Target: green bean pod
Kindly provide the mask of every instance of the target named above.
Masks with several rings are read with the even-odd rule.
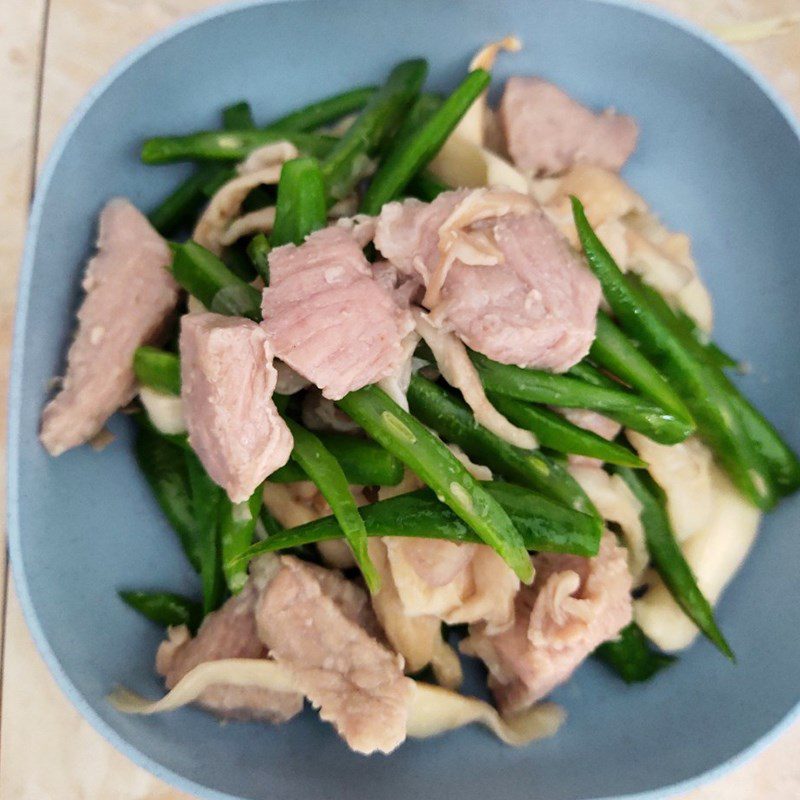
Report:
[[[226,130],[249,129],[254,129],[255,125],[250,104],[246,101],[241,101],[224,108],[222,114],[223,126]]]
[[[625,482],[641,505],[640,515],[649,554],[653,565],[676,602],[707,638],[731,661],[736,661],[733,652],[716,624],[712,607],[701,591],[675,537],[665,509],[664,493],[647,473],[638,474],[628,468],[618,467],[614,470]]]
[[[380,585],[380,578],[367,552],[367,535],[364,523],[349,488],[347,479],[340,465],[317,437],[290,418],[284,417],[295,441],[291,458],[299,465],[318,488],[329,504],[338,523],[351,548],[370,591],[377,591]]]
[[[347,395],[336,403],[373,438],[402,461],[414,472],[462,519],[468,524],[483,541],[497,551],[523,581],[532,580],[532,565],[521,538],[505,511],[481,486],[440,440],[415,418],[401,408],[377,386],[368,386]]]
[[[649,401],[623,389],[594,385],[570,375],[563,375],[494,362],[479,353],[471,352],[471,357],[479,372],[483,385],[488,391],[525,401],[563,407],[587,409],[597,411],[618,421],[626,427],[636,430],[661,443],[672,444],[685,440],[693,431],[692,425]]]
[[[408,400],[411,411],[419,420],[439,433],[445,440],[458,445],[473,459],[509,480],[540,492],[572,509],[598,517],[597,512],[585,492],[563,466],[536,450],[525,450],[510,444],[479,424],[467,406],[443,388],[415,373],[412,377],[408,391]]]
[[[134,353],[133,365],[135,377],[139,383],[160,392],[173,395],[180,395],[181,384],[180,371],[180,362],[177,355],[151,346],[140,346]]]
[[[373,86],[367,86],[348,90],[312,103],[275,120],[268,125],[266,130],[279,131],[293,131],[306,132],[330,124],[347,115],[360,110],[371,100],[378,89]]]
[[[220,548],[223,574],[229,590],[232,594],[237,594],[245,585],[247,578],[246,566],[236,560],[252,544],[255,529],[263,499],[263,488],[261,484],[246,502],[236,504],[228,502],[223,504],[220,517]]]
[[[650,644],[639,626],[632,622],[621,631],[618,639],[606,642],[595,650],[594,655],[614,671],[628,684],[644,682],[650,679],[658,672],[676,662],[676,657],[655,650]]]
[[[527,550],[568,553],[589,557],[596,555],[603,528],[595,518],[567,508],[527,489],[512,484],[490,481],[481,484],[482,488],[504,508],[519,532]],[[360,508],[368,536],[393,536],[441,539],[458,543],[482,543],[481,539],[468,524],[437,499],[433,491],[427,488],[370,504]],[[343,534],[334,516],[328,516],[295,528],[274,532],[267,539],[252,546],[243,556],[243,561],[261,554],[342,538]]]
[[[636,340],[657,369],[680,391],[697,424],[699,433],[708,442],[718,459],[742,493],[757,506],[763,509],[770,509],[776,501],[769,470],[762,456],[750,440],[743,424],[730,402],[730,396],[719,371],[692,357],[682,342],[651,308],[645,296],[623,274],[589,224],[580,201],[572,197],[576,227],[589,264],[602,286],[605,297],[623,329]]]
[[[258,275],[262,278],[265,286],[269,286],[270,279],[269,266],[269,255],[271,248],[269,241],[264,233],[259,233],[252,238],[247,248],[247,253]]]
[[[119,596],[125,603],[151,621],[164,627],[172,627],[182,625],[186,625],[192,633],[196,632],[202,619],[202,607],[198,603],[178,594],[167,592],[137,591],[119,591]]]
[[[414,136],[404,137],[390,150],[373,177],[361,202],[360,211],[372,215],[378,214],[384,204],[394,199],[401,193],[412,178],[432,160],[472,104],[489,85],[492,76],[483,69],[476,69],[468,74],[453,92],[418,130]]]
[[[403,477],[404,470],[402,462],[374,441],[349,434],[332,432],[315,432],[323,445],[334,457],[342,468],[349,484],[369,486],[393,486],[399,484]],[[306,479],[306,475],[298,465],[291,461],[270,475],[269,480],[276,483],[286,483]]]
[[[307,235],[327,225],[327,209],[324,180],[318,164],[313,158],[299,158],[285,162],[280,173],[275,221],[269,242],[273,248],[289,243],[300,245]]]
[[[489,399],[499,412],[516,425],[532,432],[538,439],[540,446],[559,452],[595,458],[607,463],[641,468],[647,466],[636,454],[626,447],[606,439],[591,431],[579,427],[553,411],[489,392]]]
[[[391,72],[385,84],[374,93],[365,107],[347,131],[332,147],[322,163],[322,169],[329,195],[334,201],[345,197],[350,194],[361,174],[364,161],[378,150],[388,133],[393,130],[418,94],[427,74],[427,62],[421,58],[400,63]]]

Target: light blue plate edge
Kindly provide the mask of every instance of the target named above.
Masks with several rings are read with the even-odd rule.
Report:
[[[101,719],[84,699],[62,668],[47,640],[36,616],[25,574],[22,568],[21,538],[18,522],[18,475],[20,460],[19,437],[24,346],[23,332],[26,325],[37,235],[41,220],[44,196],[63,152],[75,129],[94,102],[130,66],[144,55],[170,39],[208,20],[254,6],[305,1],[301,0],[236,0],[188,16],[155,34],[119,60],[88,92],[71,115],[56,140],[36,184],[25,243],[18,288],[9,394],[8,425],[7,525],[9,554],[18,598],[34,642],[56,682],[72,704],[94,729],[131,761],[179,790],[209,800],[239,800],[236,796],[210,789],[167,769],[132,746]],[[712,34],[690,22],[662,9],[631,0],[590,0],[595,3],[625,8],[668,23],[708,45],[737,66],[764,94],[779,111],[800,141],[800,124],[789,105],[758,72],[738,53]],[[718,766],[682,782],[641,793],[594,798],[594,800],[658,800],[684,793],[714,781],[764,750],[800,717],[800,702],[778,724],[751,745]]]

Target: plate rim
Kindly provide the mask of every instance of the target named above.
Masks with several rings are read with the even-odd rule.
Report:
[[[232,0],[186,16],[156,32],[116,61],[89,89],[69,116],[52,145],[35,185],[20,265],[12,338],[12,353],[9,380],[7,421],[7,543],[16,594],[35,646],[61,691],[87,722],[112,746],[135,764],[175,788],[207,800],[242,800],[241,796],[233,795],[207,787],[166,767],[140,751],[98,715],[74,684],[54,653],[37,617],[23,562],[19,521],[20,421],[25,352],[23,333],[26,327],[32,287],[32,276],[45,195],[63,153],[75,130],[93,104],[134,63],[169,40],[209,20],[252,7],[304,2],[311,0]],[[758,70],[735,50],[712,33],[670,11],[636,0],[583,0],[597,4],[622,8],[666,23],[710,47],[726,59],[755,84],[777,110],[800,143],[800,121],[788,103]],[[688,792],[714,781],[756,756],[782,735],[800,716],[800,699],[774,726],[748,746],[716,766],[677,783],[667,784],[643,792],[590,798],[594,800],[657,800]]]

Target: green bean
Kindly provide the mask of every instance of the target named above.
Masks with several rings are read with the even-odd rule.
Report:
[[[284,530],[283,526],[278,522],[269,510],[265,503],[261,508],[259,515],[259,520],[261,523],[267,536],[274,536],[280,533]]]
[[[427,72],[427,62],[421,59],[404,61],[393,69],[384,85],[375,92],[361,113],[342,137],[338,140],[322,163],[322,169],[329,194],[333,200],[341,199],[350,194],[361,174],[365,159],[374,154],[416,97],[425,79]]]
[[[602,285],[604,294],[622,328],[638,342],[644,353],[681,394],[696,421],[698,430],[742,493],[757,506],[763,509],[771,508],[776,500],[768,467],[760,453],[749,439],[745,427],[730,401],[730,393],[717,370],[694,358],[681,341],[650,307],[645,296],[622,273],[589,224],[580,201],[573,197],[572,202],[577,230],[590,266]]]
[[[361,212],[373,215],[379,213],[383,205],[398,196],[410,181],[438,152],[450,134],[475,100],[489,85],[491,77],[485,70],[478,69],[469,73],[449,97],[444,101],[439,109],[420,127],[415,136],[400,141],[391,149],[373,177],[360,206]]]
[[[364,523],[349,488],[347,478],[338,462],[322,443],[318,437],[288,417],[284,417],[295,441],[291,457],[305,472],[316,485],[329,504],[338,523],[351,548],[370,591],[377,591],[380,584],[380,578],[367,552],[367,535]]]
[[[220,520],[220,547],[223,575],[231,594],[237,594],[245,585],[247,578],[246,564],[237,563],[237,559],[252,543],[256,524],[262,504],[263,494],[263,486],[260,485],[248,500],[240,504],[227,503],[223,504]]]
[[[483,541],[497,551],[523,581],[532,580],[532,565],[519,533],[502,507],[487,493],[443,443],[422,424],[399,406],[375,385],[362,388],[345,396],[337,404],[374,439],[401,460],[427,484],[462,519],[468,524]]]
[[[714,617],[713,609],[701,591],[674,535],[665,507],[665,494],[647,473],[638,474],[628,468],[618,467],[614,470],[626,483],[641,506],[640,516],[651,561],[675,601],[706,637],[730,660],[735,661],[733,653],[718,627]]]
[[[676,658],[656,650],[651,646],[639,626],[632,622],[622,630],[618,639],[606,642],[596,649],[594,655],[617,673],[628,684],[643,682],[653,677],[656,673],[676,662]]]
[[[182,227],[192,221],[207,198],[206,187],[214,183],[225,182],[230,176],[227,168],[216,164],[205,164],[198,169],[172,192],[149,216],[151,223],[163,236],[171,236]],[[223,110],[223,126],[227,129],[253,127],[249,104],[240,103]]]
[[[279,141],[290,141],[304,154],[317,157],[325,157],[338,142],[336,138],[324,135],[283,130],[259,129],[253,130],[242,129],[227,131],[200,131],[190,135],[152,137],[143,143],[140,160],[147,164],[163,164],[186,160],[199,161],[230,162],[242,161],[256,148]]]
[[[159,506],[178,537],[184,553],[194,569],[200,573],[201,563],[200,545],[197,536],[191,497],[191,487],[183,449],[170,442],[149,427],[139,426],[135,441],[135,453],[137,462],[148,483]]]
[[[441,387],[416,373],[412,376],[408,391],[408,399],[411,411],[422,422],[435,430],[445,439],[461,447],[470,457],[511,481],[538,491],[570,508],[600,518],[591,502],[574,478],[560,465],[537,450],[526,450],[513,446],[479,424],[466,404]]]
[[[224,586],[220,548],[220,520],[227,506],[230,502],[222,489],[210,479],[193,450],[183,452],[188,473],[195,533],[197,543],[200,566],[200,574],[203,592],[203,611],[205,615],[217,609],[223,600]]]
[[[186,625],[192,633],[196,632],[202,618],[202,608],[199,604],[181,595],[168,592],[134,591],[119,591],[119,596],[125,603],[151,621],[162,626],[167,627]]]
[[[567,508],[531,491],[511,484],[491,481],[480,484],[505,510],[517,528],[527,550],[568,553],[589,557],[597,554],[601,532],[595,518]],[[392,536],[434,538],[460,543],[481,543],[482,539],[465,522],[438,500],[432,490],[427,488],[363,506],[361,510],[368,536]],[[324,541],[340,539],[344,536],[334,516],[328,516],[291,529],[276,532],[267,539],[254,545],[242,557],[248,559],[265,552],[273,552]]]
[[[601,371],[595,366],[585,360],[576,364],[567,371],[566,375],[575,377],[594,386],[619,390],[624,388],[621,383]]]
[[[277,247],[289,243],[300,245],[307,235],[327,225],[327,210],[324,180],[318,163],[313,158],[299,158],[285,162],[280,173],[275,221],[270,238],[271,247]]]
[[[558,414],[548,409],[489,392],[489,399],[496,408],[513,423],[534,433],[542,447],[569,454],[581,455],[598,459],[605,462],[640,468],[646,466],[631,450],[619,444],[607,440],[595,433],[577,426]]]
[[[610,388],[594,385],[570,375],[562,375],[493,362],[484,356],[473,352],[471,357],[477,368],[485,388],[492,392],[531,402],[563,407],[588,409],[600,412],[630,428],[641,432],[658,442],[672,444],[682,441],[693,431],[692,425],[649,401],[621,388]]]
[[[784,497],[800,487],[800,461],[775,428],[743,395],[718,366],[719,359],[693,337],[688,336],[689,330],[679,328],[677,317],[661,295],[650,287],[640,283],[641,288],[655,314],[678,335],[691,354],[697,359],[706,359],[709,367],[713,371],[720,386],[725,390],[729,404],[737,415],[753,445],[766,463],[773,487]]]
[[[237,242],[227,247],[226,247],[220,257],[223,262],[234,275],[248,283],[252,282],[257,276],[256,272],[251,261],[246,252],[245,248],[241,242]]]
[[[731,356],[712,340],[706,332],[700,329],[695,320],[682,310],[678,309],[673,311],[679,323],[688,334],[701,345],[710,364],[719,368],[739,368],[739,361]]]
[[[269,255],[271,247],[269,241],[264,233],[259,233],[252,238],[247,248],[247,252],[252,262],[254,267],[264,282],[265,286],[269,286],[270,275],[269,272]]]
[[[134,373],[138,382],[155,390],[172,395],[180,395],[181,382],[180,373],[180,363],[177,355],[151,346],[141,346],[135,351],[133,362]]]
[[[330,432],[317,432],[316,434],[324,446],[340,464],[350,484],[370,486],[395,486],[403,479],[404,471],[402,462],[373,441],[349,434]],[[270,475],[269,481],[279,483],[293,482],[306,479],[305,473],[291,461],[286,465]]]
[[[639,392],[654,401],[677,418],[693,426],[691,414],[677,393],[604,312],[600,310],[597,316],[596,337],[591,347],[590,356],[595,362]]]
[[[233,274],[217,256],[195,242],[190,241],[183,244],[175,245],[171,271],[177,282],[191,294],[212,311],[224,314],[248,317],[256,321],[261,320],[261,293],[255,288]]]
[[[310,131],[333,122],[364,107],[372,98],[378,90],[373,86],[352,89],[317,101],[273,121],[267,126],[267,130]]]

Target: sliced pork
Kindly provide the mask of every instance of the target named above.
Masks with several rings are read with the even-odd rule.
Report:
[[[294,442],[272,399],[278,375],[272,363],[272,352],[264,330],[251,320],[209,313],[187,314],[182,318],[180,338],[182,396],[189,441],[212,479],[225,489],[233,502],[244,502],[267,476],[287,462]]]
[[[188,673],[201,663],[225,659],[254,659],[267,658],[267,649],[258,637],[254,613],[260,589],[256,582],[251,579],[239,594],[231,598],[217,611],[206,617],[196,636],[192,638],[185,626],[169,629],[169,637],[159,648],[156,659],[157,672],[165,677],[166,688],[171,689]],[[226,719],[254,719],[276,722],[287,721],[302,710],[303,698],[300,693],[283,693],[261,688],[215,685],[205,690],[197,702]]]
[[[499,362],[563,372],[586,355],[595,335],[595,319],[601,293],[599,283],[538,206],[528,197],[512,191],[477,189],[443,193],[430,204],[413,199],[384,205],[376,228],[375,245],[402,272],[423,282],[428,287],[423,302],[431,311],[430,319],[444,330],[454,330],[467,345]]]
[[[606,533],[601,541],[598,555],[590,559],[569,555],[543,553],[535,557],[536,577],[532,587],[523,587],[517,596],[514,625],[506,631],[493,635],[476,626],[462,646],[464,651],[483,658],[490,672],[490,683],[501,711],[509,713],[528,707],[568,679],[580,663],[600,644],[615,637],[632,618],[631,581],[624,548],[618,546],[612,533]]]
[[[259,634],[276,660],[292,668],[298,686],[319,710],[321,718],[332,723],[351,748],[362,753],[391,752],[405,739],[409,708],[413,692],[413,682],[403,675],[403,658],[388,649],[365,630],[351,603],[344,603],[334,584],[347,582],[339,575],[330,571],[327,580],[321,578],[319,569],[290,556],[280,558],[281,568],[259,600],[256,615]]]
[[[414,327],[410,314],[396,304],[390,292],[373,279],[369,265],[353,236],[345,228],[331,227],[310,235],[301,246],[288,245],[275,249],[270,255],[270,286],[264,290],[263,303],[264,328],[277,356],[321,389],[324,396],[335,400],[354,390],[376,382],[395,371],[403,359],[402,338]]]
[[[66,374],[60,391],[45,409],[42,416],[41,441],[52,455],[57,455],[94,437],[113,413],[131,400],[135,392],[135,380],[132,365],[134,351],[141,345],[157,343],[164,332],[178,300],[179,288],[166,268],[172,259],[169,248],[145,217],[127,200],[118,198],[110,201],[101,212],[96,254],[88,263],[83,282],[86,295],[78,312],[78,329],[68,353]]]
[[[536,175],[553,175],[561,173],[577,163],[596,165],[618,171],[635,150],[639,129],[631,117],[619,115],[609,109],[597,115],[576,101],[555,85],[534,77],[512,77],[507,81],[500,106],[501,123],[505,133],[507,150],[517,166]]]

